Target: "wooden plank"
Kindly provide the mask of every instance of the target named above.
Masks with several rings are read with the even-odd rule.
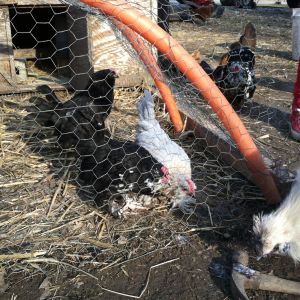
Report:
[[[213,155],[216,159],[223,162],[228,166],[230,166],[237,171],[254,184],[256,184],[253,175],[249,170],[245,160],[238,149],[234,145],[229,136],[225,134],[223,130],[214,124],[211,119],[207,117],[205,113],[201,112],[195,105],[190,103],[188,104],[184,101],[180,102],[177,102],[178,108],[183,118],[186,122],[185,130],[193,132],[196,138],[198,138],[202,148],[203,148]],[[276,168],[272,169],[277,164],[264,154],[262,154],[265,162],[268,167],[282,197],[284,197],[290,188],[290,182],[287,181],[287,177],[281,175],[291,171],[280,169],[279,172]]]
[[[13,55],[15,59],[33,59],[37,57],[36,52],[37,52],[35,48],[32,48],[28,49],[14,49],[13,51]]]
[[[249,180],[253,181],[252,175],[249,171],[245,161],[240,153],[237,148],[234,147],[231,142],[222,131],[215,126],[211,121],[205,118],[205,122],[196,121],[191,117],[187,111],[184,112],[180,111],[186,120],[186,131],[193,131],[197,138],[201,139],[201,146],[219,160],[225,162],[229,166],[236,170]]]
[[[131,49],[126,39],[119,36],[112,28],[108,20],[100,20],[93,16],[88,16],[88,24],[90,40],[90,50],[92,63],[95,71],[103,69],[112,68],[116,69],[120,77],[118,80],[119,86],[131,86],[140,84],[140,83],[147,74],[143,65],[140,61],[136,60],[135,51]],[[152,18],[156,23],[157,19],[157,0],[153,1],[149,0],[130,0],[128,2],[141,11]],[[156,55],[155,51],[152,52]],[[130,49],[129,52],[126,50]]]
[[[30,93],[35,92],[37,86],[42,84],[46,84],[50,87],[55,90],[66,90],[67,86],[66,88],[64,85],[56,83],[52,83],[40,81],[37,84],[33,85],[29,85],[23,84],[25,85],[19,85],[13,86],[6,84],[8,85],[4,86],[0,84],[0,95],[11,94]]]
[[[24,6],[39,5],[37,6],[44,5],[62,5],[62,3],[58,0],[1,0],[0,2],[0,6],[15,5]]]
[[[17,0],[1,0],[0,2],[0,6],[4,6],[13,5],[17,3]]]
[[[13,47],[12,38],[10,20],[8,7],[6,10],[6,28],[7,38],[7,42],[9,49],[9,56],[11,71],[11,77],[14,82],[16,81],[16,71],[14,61],[13,51]]]
[[[12,43],[10,24],[9,13],[8,7],[2,7],[0,10],[0,70],[1,76],[0,81],[4,79],[12,84],[16,80],[16,76],[14,63]]]
[[[107,21],[100,21],[96,18],[92,16],[88,17],[89,28],[89,32],[91,49],[92,63],[95,71],[103,69],[112,68],[116,69],[120,77],[127,75],[128,78],[134,75],[141,73],[141,66],[126,52],[125,48],[115,35]]]

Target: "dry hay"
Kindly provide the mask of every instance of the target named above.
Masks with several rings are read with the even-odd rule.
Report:
[[[25,108],[28,104],[29,96],[20,97],[12,96],[1,96],[0,118],[1,153],[0,166],[0,191],[2,200],[0,204],[0,262],[5,268],[8,275],[20,272],[31,274],[47,271],[48,277],[54,276],[58,270],[71,268],[78,272],[82,272],[95,279],[90,272],[96,267],[98,272],[153,252],[187,243],[189,237],[203,231],[214,231],[222,235],[222,231],[227,229],[237,220],[241,221],[249,218],[249,211],[236,209],[236,205],[247,205],[248,201],[261,198],[260,193],[229,167],[225,167],[214,158],[209,156],[191,136],[180,139],[193,161],[193,171],[198,190],[197,196],[200,214],[196,212],[194,216],[175,216],[169,212],[166,203],[158,204],[150,210],[133,215],[125,220],[115,219],[80,198],[75,185],[71,180],[73,167],[76,163],[73,158],[59,152],[53,138],[46,136],[36,124],[23,120],[26,113]],[[123,140],[133,140],[137,121],[136,104],[142,92],[142,87],[134,89],[117,89],[114,108],[108,123],[114,136]],[[166,114],[161,109],[158,113],[158,118],[167,130],[171,127]]]
[[[7,283],[18,273],[24,278],[38,274],[44,274],[59,286],[61,284],[55,280],[59,274],[72,271],[76,274],[81,273],[99,282],[104,271],[161,251],[169,252],[171,248],[193,243],[192,236],[198,236],[203,249],[217,246],[221,247],[229,241],[237,247],[246,245],[251,224],[252,214],[262,210],[257,201],[263,200],[260,192],[231,168],[224,165],[203,148],[202,140],[195,140],[193,133],[177,137],[177,142],[182,143],[192,160],[193,176],[198,188],[197,194],[198,206],[193,216],[172,215],[166,203],[159,203],[152,209],[123,220],[113,218],[82,199],[78,194],[76,185],[71,181],[76,161],[58,150],[54,138],[45,136],[37,125],[23,120],[29,96],[0,96],[0,262],[7,274],[6,279]],[[278,45],[283,53],[290,51],[290,44],[285,42],[285,38],[290,32],[290,24],[283,15],[279,14],[276,18],[257,15],[255,11],[234,10],[227,8],[221,19],[212,19],[202,26],[198,24],[171,23],[171,31],[190,53],[198,49],[205,59],[216,65],[220,56],[226,51],[226,45],[237,40],[246,21],[250,20],[254,22],[258,29],[257,74],[261,82],[255,95],[255,101],[289,109],[292,94],[274,91],[268,85],[274,80],[294,81],[295,63],[277,55]],[[114,108],[107,124],[114,137],[124,140],[135,140],[137,117],[135,106],[142,92],[142,86],[131,89],[117,89]],[[299,151],[295,142],[288,140],[284,124],[283,133],[270,132],[274,128],[268,123],[258,120],[253,121],[246,112],[242,117],[246,125],[262,149],[268,152],[275,149],[271,154],[276,158],[282,156],[283,162],[288,164],[287,157],[297,160],[297,155],[282,155],[283,152]],[[157,106],[158,118],[163,127],[172,133],[172,127],[164,110]],[[259,111],[260,118],[267,115],[265,111]],[[272,139],[260,138],[268,134]],[[2,273],[0,266],[0,293]],[[208,238],[204,239],[202,233],[207,234]],[[71,277],[76,279],[76,275],[71,273]]]
[[[83,260],[91,263],[95,260],[93,251],[87,250],[92,247],[100,248],[96,253],[109,249],[110,256],[121,251],[119,245],[127,244],[127,238],[118,232],[142,232],[146,229],[142,224],[146,222],[148,228],[154,228],[143,218],[129,221],[122,231],[123,222],[114,220],[95,208],[81,201],[76,191],[76,187],[70,180],[71,170],[75,163],[73,158],[61,156],[56,146],[54,138],[40,140],[34,135],[41,134],[40,129],[37,125],[23,120],[28,99],[14,101],[12,96],[2,99],[1,112],[1,174],[0,185],[2,198],[1,205],[1,241],[0,247],[3,261],[12,261],[22,258],[28,258],[28,253],[31,253],[32,257],[47,253],[47,257],[60,257],[59,261],[66,261],[70,263],[77,263]],[[125,130],[128,125],[120,127],[122,139],[130,139],[130,132]],[[121,123],[120,118],[120,113],[116,111],[114,115],[119,125]],[[99,265],[106,265],[106,259],[100,259]],[[130,122],[129,117],[125,122]],[[123,242],[117,241],[122,238]],[[159,207],[158,211],[164,209]]]

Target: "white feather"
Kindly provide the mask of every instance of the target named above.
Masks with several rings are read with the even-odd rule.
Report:
[[[177,192],[175,196],[171,201],[172,205],[172,208],[178,208],[185,214],[189,214],[189,215],[193,213],[195,208],[196,200],[195,198],[189,196],[183,195],[178,195],[179,190],[177,190]]]
[[[281,204],[277,210],[269,214],[254,216],[254,221],[253,230],[256,236],[261,238],[263,249],[263,254],[267,254],[271,252],[276,245],[279,245],[279,253],[283,249],[285,245],[289,245],[288,253],[296,263],[300,261],[300,170],[299,168],[297,175],[290,192]]]
[[[191,163],[189,158],[184,149],[170,139],[170,138],[160,126],[159,122],[155,119],[154,105],[151,93],[145,89],[144,95],[140,100],[138,107],[137,107],[140,119],[138,126],[138,131],[136,140],[137,144],[143,147],[150,152],[152,156],[169,169],[170,175],[183,175],[191,179]]]
[[[136,143],[149,151],[154,158],[168,169],[171,180],[171,184],[176,195],[171,200],[173,209],[175,207],[180,208],[185,213],[190,213],[193,211],[191,207],[196,202],[194,198],[190,197],[187,192],[191,187],[190,184],[192,184],[195,191],[196,186],[191,180],[192,171],[191,170],[191,161],[183,148],[173,141],[170,138],[160,126],[159,122],[156,120],[152,95],[149,91],[145,90],[144,94],[141,98],[137,108],[140,120],[139,121]]]

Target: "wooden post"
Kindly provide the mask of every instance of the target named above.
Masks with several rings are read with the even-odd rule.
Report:
[[[0,76],[1,74],[0,81],[0,85],[5,86],[14,85],[16,81],[16,74],[14,62],[11,33],[9,13],[8,7],[1,7],[0,10]]]
[[[71,6],[68,10],[67,21],[69,30],[70,64],[69,62],[71,76],[70,85],[73,89],[77,90],[81,90],[85,89],[89,80],[89,73],[93,71],[90,59],[89,35],[88,32],[87,19],[86,17],[87,13],[77,8]]]

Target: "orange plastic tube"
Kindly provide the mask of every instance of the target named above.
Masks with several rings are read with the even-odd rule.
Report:
[[[277,203],[280,199],[279,192],[269,171],[265,165],[261,155],[248,132],[238,116],[229,103],[211,79],[199,65],[182,46],[178,43],[166,32],[139,11],[126,3],[122,0],[112,0],[108,2],[101,0],[81,0],[81,2],[101,10],[105,14],[113,17],[139,34],[158,49],[162,53],[164,53],[203,95],[204,99],[208,102],[232,137],[245,159],[248,166],[254,177],[255,182],[261,189],[267,200],[271,203]]]
[[[161,71],[155,59],[147,47],[144,43],[144,41],[141,37],[128,27],[124,25],[120,22],[116,20],[111,21],[118,27],[128,40],[131,44],[144,63],[152,77],[160,93],[162,98],[165,103],[170,116],[170,118],[174,126],[175,131],[179,133],[183,130],[183,123],[175,101],[170,89],[164,82],[163,76]]]

